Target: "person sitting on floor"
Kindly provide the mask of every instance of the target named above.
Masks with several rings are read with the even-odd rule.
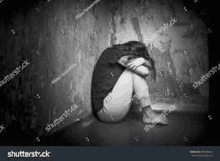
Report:
[[[152,110],[148,84],[145,78],[151,73],[153,79],[156,81],[156,73],[155,64],[153,60],[148,53],[147,47],[142,43],[138,41],[130,41],[123,44],[117,44],[104,50],[97,62],[94,69],[93,73],[92,82],[91,95],[94,111],[99,120],[105,122],[117,122],[122,120],[127,114],[131,106],[134,97],[136,102],[138,102],[139,106],[142,110],[143,116],[143,123],[148,124],[152,123],[159,115]],[[168,124],[168,120],[165,116],[156,123],[159,124]]]

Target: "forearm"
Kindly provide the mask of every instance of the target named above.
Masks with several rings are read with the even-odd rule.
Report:
[[[153,67],[152,66],[150,62],[148,61],[150,60],[147,60],[142,57],[132,58],[134,59],[129,60],[127,59],[131,56],[124,56],[123,58],[122,56],[123,64],[127,64],[131,62],[131,61],[135,61],[135,59],[142,58],[144,61],[140,63],[139,61],[139,65],[142,65],[146,67],[150,70],[152,70]],[[118,61],[121,62],[121,60]]]
[[[146,61],[142,64],[150,70],[152,70],[153,67],[152,66],[148,60],[144,60]]]
[[[151,67],[149,62],[146,60],[147,61],[143,61],[143,63],[139,62],[139,65],[135,67],[134,65],[133,69],[129,64],[130,61],[135,61],[135,59],[128,61],[127,56],[123,57],[117,62],[120,64],[133,72],[143,77],[144,77],[148,76],[150,71],[148,70],[152,69],[149,67]]]
[[[124,65],[123,66],[125,67],[129,70],[136,74],[137,74],[143,77],[147,77],[149,75],[150,71],[146,66],[142,65],[139,66],[134,69],[131,69],[130,66]]]
[[[119,59],[117,63],[118,63],[123,66],[126,67],[127,67],[130,62],[134,61],[139,58],[140,58],[142,57],[138,57],[132,58],[135,56],[129,55],[125,56],[124,56]],[[144,65],[144,61],[140,63],[139,61],[139,65]],[[143,60],[145,60],[144,58]]]
[[[138,66],[135,70],[132,70],[133,73],[134,71],[134,73],[139,75],[145,78],[146,77],[148,76],[150,72],[148,68],[143,65]]]

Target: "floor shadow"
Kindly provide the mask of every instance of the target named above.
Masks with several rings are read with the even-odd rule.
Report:
[[[43,140],[40,145],[49,145],[92,146],[114,146],[125,147],[136,146],[140,147],[151,146],[211,146],[220,145],[220,139],[218,139],[219,133],[215,128],[217,128],[215,119],[210,119],[207,113],[195,113],[173,112],[167,115],[169,120],[169,124],[165,126],[161,125],[157,125],[152,128],[146,133],[144,129],[145,125],[141,121],[141,113],[136,111],[130,111],[128,115],[120,122],[116,123],[105,123],[101,122],[94,117],[92,122],[88,124],[79,121],[79,122],[70,125],[61,131],[47,138],[45,143]]]

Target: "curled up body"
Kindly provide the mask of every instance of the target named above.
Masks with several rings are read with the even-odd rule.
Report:
[[[150,71],[152,68],[149,62],[145,59],[141,57],[133,56],[123,56],[125,57],[121,57],[118,62],[121,65],[127,68],[133,72],[145,78],[146,77],[148,76]]]

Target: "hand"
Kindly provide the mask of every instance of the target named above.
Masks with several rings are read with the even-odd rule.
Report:
[[[128,59],[127,61],[128,57],[128,56],[124,56],[120,58],[118,62],[122,65],[123,65],[127,64]]]
[[[133,70],[135,70],[138,66],[142,65],[145,61],[145,59],[143,58],[137,58],[133,60],[127,64],[128,68],[129,68]]]

